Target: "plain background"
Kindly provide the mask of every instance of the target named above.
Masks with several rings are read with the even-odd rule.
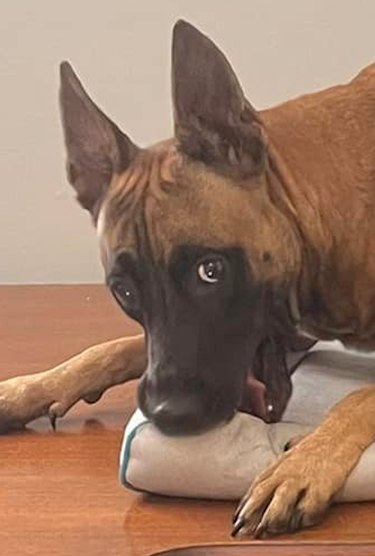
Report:
[[[97,282],[102,280],[94,232],[88,216],[76,204],[73,193],[65,180],[63,143],[58,114],[58,64],[63,58],[71,61],[94,99],[138,144],[145,145],[169,136],[171,131],[170,74],[170,42],[173,23],[181,17],[197,25],[224,50],[235,68],[251,102],[260,109],[297,95],[350,79],[364,66],[375,60],[375,2],[371,0],[176,0],[110,0],[102,1],[0,0],[0,115],[1,137],[0,160],[0,283],[46,283]]]

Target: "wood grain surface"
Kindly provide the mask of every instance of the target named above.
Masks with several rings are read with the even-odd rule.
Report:
[[[165,551],[157,553],[158,556],[276,556],[280,555],[291,556],[374,556],[375,545],[371,543],[356,544],[350,543],[311,543],[302,541],[297,544],[289,544],[288,542],[280,543],[245,544],[238,545],[234,544],[201,546],[191,547]]]
[[[90,406],[81,402],[60,422],[56,433],[52,432],[46,419],[37,420],[25,431],[0,437],[0,555],[109,555],[138,556],[179,546],[206,543],[230,542],[230,525],[234,504],[209,501],[186,500],[140,495],[125,490],[118,483],[118,456],[123,427],[135,406],[135,384],[127,384],[106,393],[100,403]],[[123,316],[103,287],[79,285],[75,286],[0,286],[0,378],[39,371],[54,365],[94,343],[138,332],[138,327]],[[227,556],[231,554],[266,555],[375,554],[375,549],[360,543],[375,542],[375,504],[344,504],[333,508],[321,526],[267,543],[253,543],[239,554],[232,543],[222,552],[209,552],[207,546],[198,555]],[[355,546],[335,547],[320,546],[319,551],[328,548],[330,552],[314,552],[310,544],[300,552],[290,544],[302,541],[318,543],[326,541],[359,543]],[[194,556],[185,552],[179,556]]]

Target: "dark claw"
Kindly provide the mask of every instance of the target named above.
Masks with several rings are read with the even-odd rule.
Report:
[[[265,524],[259,524],[254,533],[254,538],[256,539],[260,539],[266,536],[267,530],[267,525]]]
[[[56,426],[57,416],[54,414],[50,415],[49,414],[50,423],[52,428],[55,433],[56,430]]]
[[[247,497],[242,499],[237,507],[233,516],[232,521],[233,525],[236,523],[243,508],[247,500]]]
[[[302,527],[303,521],[303,513],[297,508],[296,508],[290,518],[288,530],[292,532],[296,531]]]
[[[234,523],[231,535],[233,537],[235,537],[243,527],[245,523],[245,519],[244,518],[240,518]]]
[[[293,446],[292,441],[293,440],[289,440],[284,446],[283,451],[285,452],[289,451],[292,447]]]

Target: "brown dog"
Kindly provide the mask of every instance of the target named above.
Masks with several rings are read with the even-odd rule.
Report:
[[[166,434],[182,434],[200,431],[230,418],[242,404],[268,421],[279,419],[292,390],[284,353],[294,347],[299,330],[315,338],[338,339],[352,348],[375,349],[375,65],[364,70],[350,84],[303,97],[259,113],[249,104],[229,63],[212,42],[187,23],[179,22],[174,28],[172,68],[175,138],[146,149],[140,149],[92,103],[68,63],[61,67],[61,104],[68,159],[68,175],[81,204],[90,211],[97,228],[108,286],[124,311],[142,324],[146,332],[147,348],[143,336],[98,345],[47,373],[10,380],[1,386],[3,428],[25,423],[46,412],[53,422],[79,399],[95,402],[107,387],[144,374],[139,387],[139,404],[144,413]],[[375,385],[351,395],[333,409],[323,423],[255,481],[235,516],[234,531],[260,534],[288,531],[317,522],[365,449],[375,438]]]

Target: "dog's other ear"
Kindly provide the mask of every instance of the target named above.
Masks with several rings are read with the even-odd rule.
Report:
[[[67,168],[68,180],[77,192],[77,199],[84,208],[90,211],[95,218],[102,199],[114,173],[119,173],[128,167],[137,150],[137,148],[125,134],[102,112],[88,96],[69,63],[63,62],[60,67],[61,82],[60,95],[60,105],[67,155]]]
[[[192,158],[207,164],[220,173],[240,178],[250,177],[259,173],[263,167],[265,156],[265,146],[259,118],[245,97],[238,80],[228,61],[213,42],[191,25],[183,21],[178,21],[174,27],[172,51],[172,88],[175,123],[175,134],[180,146],[180,150]]]

